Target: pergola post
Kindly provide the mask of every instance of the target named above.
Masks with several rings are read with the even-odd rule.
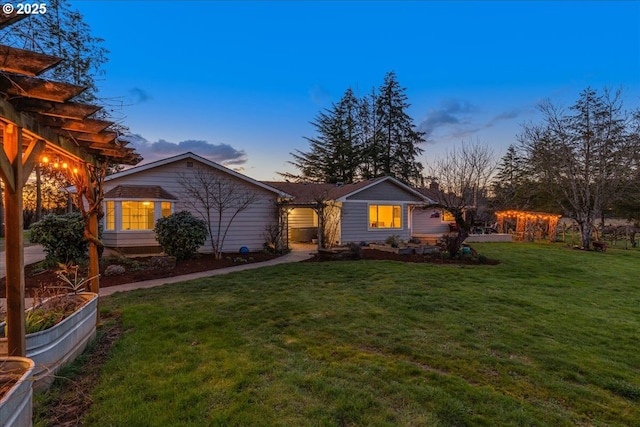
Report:
[[[8,354],[12,356],[26,356],[25,324],[25,292],[24,269],[22,192],[23,183],[22,144],[22,129],[9,123],[3,126],[3,175],[5,182],[4,200],[5,212],[5,248],[6,282],[7,314],[7,334]]]
[[[95,293],[99,293],[99,263],[98,248],[94,241],[89,241],[89,277],[91,277],[90,284],[90,290]],[[89,233],[94,236],[98,236],[98,223],[97,212],[92,212],[89,217]]]

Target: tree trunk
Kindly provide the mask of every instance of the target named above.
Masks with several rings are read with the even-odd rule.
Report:
[[[589,250],[591,245],[592,240],[592,236],[593,222],[588,219],[579,222],[579,226],[581,235],[582,243],[582,249]]]
[[[451,212],[454,216],[455,220],[458,230],[455,237],[448,239],[447,244],[447,250],[451,258],[453,258],[457,256],[463,243],[469,235],[469,224],[472,224],[474,215],[470,212],[468,214],[471,218],[467,218],[464,211],[461,210],[457,212]]]
[[[35,218],[35,222],[41,221],[42,217],[42,180],[40,166],[36,165],[35,167],[36,181],[36,201]]]

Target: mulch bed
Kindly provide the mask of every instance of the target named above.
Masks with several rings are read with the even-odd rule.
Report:
[[[259,252],[246,254],[225,254],[221,260],[216,260],[212,254],[200,254],[197,258],[190,260],[178,261],[172,270],[167,271],[145,268],[152,257],[137,257],[129,260],[137,262],[134,268],[125,266],[126,272],[121,275],[105,276],[104,271],[110,264],[120,264],[111,257],[102,258],[100,269],[100,287],[104,288],[129,283],[183,275],[187,274],[224,268],[236,265],[266,261],[277,257],[279,255]],[[37,264],[25,265],[25,293],[30,297],[39,290],[56,285],[58,281],[56,277],[54,268],[42,271]],[[0,283],[0,295],[6,295],[6,278],[1,278]],[[247,262],[239,262],[239,258],[245,259]],[[82,274],[86,276],[86,270]]]
[[[362,259],[369,260],[387,260],[414,263],[449,264],[472,265],[496,265],[500,263],[499,260],[485,258],[481,263],[477,256],[465,256],[460,259],[452,259],[436,254],[427,254],[423,255],[411,254],[401,254],[373,249],[362,249]],[[318,262],[341,261],[346,261],[358,259],[351,252],[341,252],[335,253],[319,253],[304,262]]]

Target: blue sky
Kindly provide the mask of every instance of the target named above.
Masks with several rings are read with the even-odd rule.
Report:
[[[116,107],[113,114],[140,137],[134,143],[147,162],[190,150],[259,179],[278,179],[277,171],[292,171],[290,151],[308,149],[304,136],[315,135],[310,122],[322,110],[338,100],[349,86],[362,95],[381,85],[385,74],[394,70],[412,105],[409,112],[417,126],[429,134],[421,161],[427,163],[461,141],[475,141],[491,146],[499,157],[514,141],[523,123],[537,120],[536,105],[547,98],[569,107],[584,88],[623,88],[626,108],[640,107],[640,2],[591,1],[549,2],[412,1],[408,2],[363,1],[284,2],[214,1],[70,1],[83,14],[94,35],[105,39],[105,46],[110,52],[105,75],[99,82],[100,94]]]

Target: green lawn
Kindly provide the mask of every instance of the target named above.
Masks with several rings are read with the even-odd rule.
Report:
[[[503,261],[499,266],[442,266],[379,262],[306,263],[273,267],[111,296],[100,302],[103,310],[121,312],[125,329],[91,396],[93,403],[85,424],[91,426],[279,426],[397,425],[416,426],[457,426],[461,425],[512,426],[621,426],[640,425],[640,252],[613,249],[605,253],[574,251],[560,244],[473,244],[480,253]]]

